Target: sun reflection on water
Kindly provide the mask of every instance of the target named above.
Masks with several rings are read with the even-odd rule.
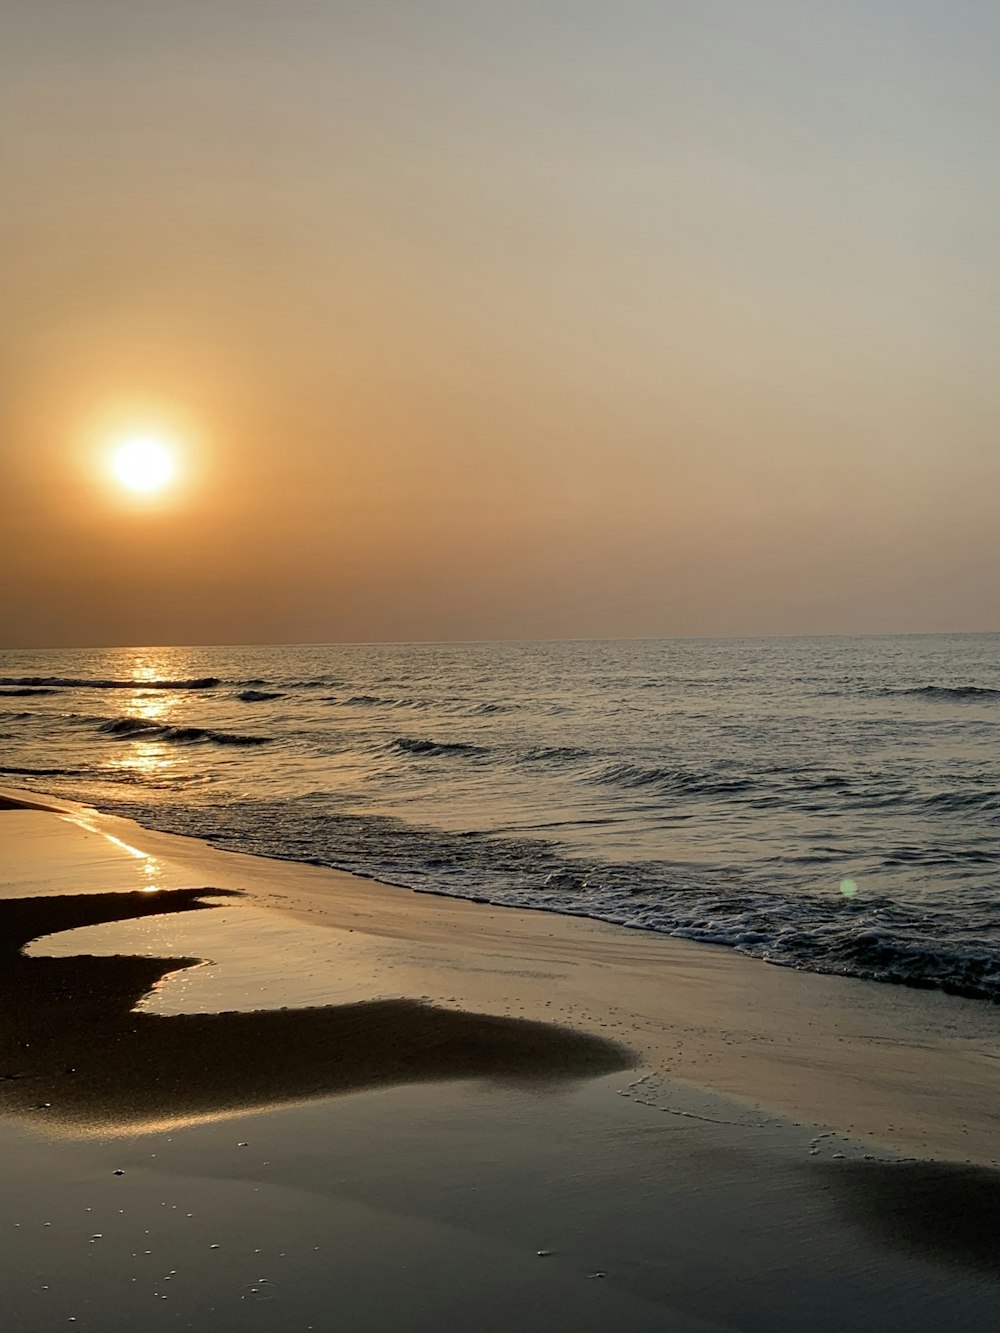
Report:
[[[108,669],[115,679],[132,682],[133,687],[121,696],[123,718],[139,725],[117,736],[119,746],[123,740],[128,742],[108,758],[108,767],[121,780],[156,786],[162,785],[179,769],[179,759],[174,747],[165,743],[161,728],[183,726],[187,717],[185,705],[190,703],[189,694],[181,689],[164,688],[164,684],[186,680],[193,675],[190,655],[181,649],[143,649],[117,652]]]
[[[163,743],[138,739],[133,739],[124,754],[114,756],[109,762],[109,767],[119,773],[129,775],[138,780],[148,780],[165,776],[176,767],[176,759]]]
[[[167,720],[177,703],[177,696],[169,691],[138,691],[128,697],[127,707],[129,714],[145,720],[157,722]]]
[[[186,674],[184,659],[176,651],[142,649],[131,652],[122,663],[126,670],[122,673],[130,675],[137,686],[150,681],[169,680],[181,678]]]

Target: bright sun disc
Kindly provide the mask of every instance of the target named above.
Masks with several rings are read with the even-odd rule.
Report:
[[[146,493],[157,491],[169,483],[174,476],[175,464],[169,449],[157,439],[136,437],[126,441],[115,451],[111,463],[112,471],[119,482],[132,491]]]

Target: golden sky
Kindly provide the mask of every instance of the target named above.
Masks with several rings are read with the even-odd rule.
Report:
[[[996,141],[1000,10],[984,0],[534,0],[394,0],[171,0],[6,0],[0,19],[0,389],[0,646],[1000,629],[1000,414]],[[108,450],[137,431],[172,443],[177,482],[146,499],[125,492],[108,473]]]

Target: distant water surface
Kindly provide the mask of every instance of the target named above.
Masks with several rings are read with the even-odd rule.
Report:
[[[947,989],[1000,1000],[1000,635],[910,637],[159,649],[0,653],[0,782],[83,800],[163,830],[203,837],[222,847],[339,867],[413,888],[586,916],[728,946],[780,964]]]

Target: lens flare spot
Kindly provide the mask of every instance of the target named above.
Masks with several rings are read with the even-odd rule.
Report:
[[[842,896],[849,899],[857,895],[858,891],[858,887],[855,881],[850,878],[845,878],[840,883],[839,890]]]

